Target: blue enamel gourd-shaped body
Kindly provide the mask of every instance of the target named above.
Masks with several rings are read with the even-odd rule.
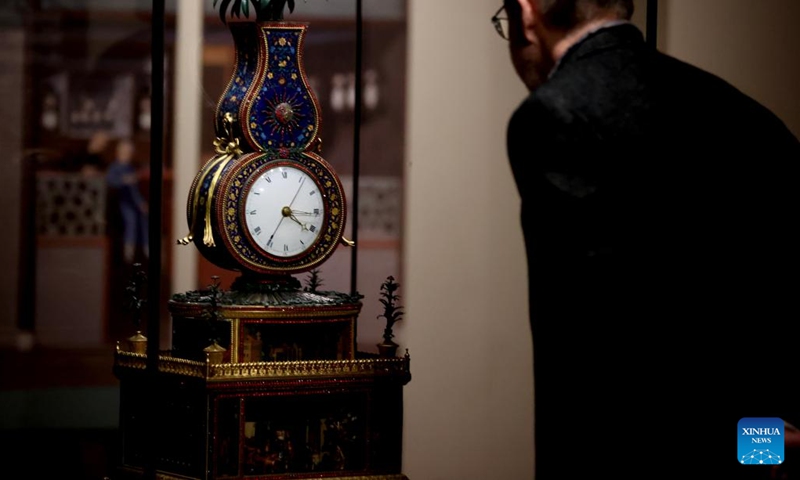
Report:
[[[307,28],[306,24],[288,23],[269,23],[258,25],[259,58],[257,69],[257,77],[240,107],[239,116],[244,140],[249,147],[257,151],[279,150],[283,152],[301,152],[309,148],[316,139],[319,129],[319,109],[317,101],[308,84],[303,65],[303,43]]]
[[[341,238],[345,221],[344,191],[333,169],[318,155],[320,119],[318,103],[308,84],[303,65],[303,43],[307,28],[307,24],[284,22],[230,24],[236,50],[236,64],[229,84],[219,99],[215,121],[217,136],[215,146],[217,154],[204,165],[190,188],[187,211],[190,234],[178,242],[185,244],[192,242],[209,261],[225,269],[254,271],[258,273],[289,273],[306,270],[326,259],[333,251]],[[317,178],[328,205],[324,232],[312,248],[296,259],[272,259],[263,256],[243,229],[242,198],[251,170],[274,161],[290,162],[305,169]]]
[[[217,137],[226,138],[225,115],[231,115],[233,119],[231,135],[242,140],[243,136],[239,114],[240,107],[248,92],[256,79],[258,70],[259,46],[258,25],[251,22],[243,22],[241,23],[231,23],[229,27],[234,41],[235,53],[235,64],[233,73],[227,87],[219,99],[215,119],[215,129]]]
[[[267,22],[261,23],[244,22],[229,24],[236,51],[235,67],[229,83],[218,102],[215,121],[217,137],[225,137],[224,119],[226,114],[232,114],[234,121],[232,132],[233,136],[240,139],[242,152],[285,149],[299,151],[306,150],[316,138],[319,130],[319,109],[317,101],[307,82],[302,59],[303,43],[307,28],[307,24],[284,22]]]

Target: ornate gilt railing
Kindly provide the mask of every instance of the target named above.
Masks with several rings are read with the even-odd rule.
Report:
[[[337,376],[357,377],[362,376],[396,376],[410,378],[410,359],[408,355],[402,358],[375,358],[348,360],[318,360],[275,362],[229,363],[213,364],[209,361],[201,362],[170,356],[169,352],[163,352],[158,359],[158,372],[203,379],[210,382],[299,378],[311,378]],[[142,370],[146,368],[147,356],[144,354],[124,351],[118,345],[115,356],[115,368]]]

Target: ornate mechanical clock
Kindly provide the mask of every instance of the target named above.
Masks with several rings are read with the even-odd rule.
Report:
[[[216,155],[203,166],[190,187],[186,213],[190,232],[177,242],[186,245],[193,243],[208,260],[223,268],[243,272],[227,292],[215,286],[173,295],[167,305],[172,319],[171,350],[158,358],[157,385],[144,373],[149,363],[140,346],[148,340],[141,335],[130,338],[128,349],[116,348],[115,371],[120,381],[121,478],[144,478],[148,467],[155,467],[158,477],[203,480],[260,479],[408,480],[401,472],[402,422],[402,388],[410,379],[410,356],[396,357],[396,343],[377,354],[356,351],[356,322],[361,309],[361,294],[317,290],[316,285],[302,288],[293,275],[313,269],[330,257],[339,244],[352,244],[342,237],[347,214],[344,191],[335,170],[319,155],[320,110],[302,69],[302,51],[307,25],[274,20],[230,25],[237,53],[233,75],[216,108]],[[250,0],[277,20],[286,0]],[[147,431],[143,417],[153,414],[147,398],[155,391],[158,432]],[[388,289],[386,321],[400,318]],[[221,9],[247,5],[247,1],[221,0]],[[153,443],[158,454],[155,465],[146,462]]]
[[[240,26],[232,29],[237,46],[237,68],[217,107],[218,138],[215,143],[217,154],[199,172],[190,189],[187,212],[190,233],[178,242],[186,244],[192,241],[206,258],[220,267],[263,276],[280,276],[310,270],[328,258],[340,243],[351,244],[342,237],[347,214],[344,191],[335,170],[319,155],[319,109],[316,98],[308,85],[302,63],[302,44],[307,27],[303,24],[283,23],[266,27]]]

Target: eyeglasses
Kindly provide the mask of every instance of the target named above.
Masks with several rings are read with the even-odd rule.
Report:
[[[505,14],[505,5],[500,7],[500,8],[491,19],[491,21],[495,28],[497,32],[503,39],[508,40],[509,38],[509,30],[508,17],[504,15],[505,16],[500,16],[501,14]]]

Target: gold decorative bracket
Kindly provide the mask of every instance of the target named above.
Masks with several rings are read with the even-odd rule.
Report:
[[[211,202],[221,173],[230,161],[242,154],[239,138],[234,137],[232,127],[234,119],[230,112],[226,112],[223,119],[223,126],[226,137],[219,137],[213,142],[217,155],[209,166],[203,170],[202,176],[196,184],[192,204],[192,215],[189,233],[184,237],[177,240],[179,245],[187,245],[193,241],[193,234],[198,216],[197,212],[200,199],[200,190],[208,172],[215,169],[205,201],[204,230],[203,241],[206,246],[211,247],[216,246],[213,237],[211,226]]]

